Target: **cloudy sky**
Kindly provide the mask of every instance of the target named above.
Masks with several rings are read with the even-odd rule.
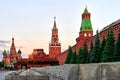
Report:
[[[79,31],[81,23],[81,16],[87,4],[88,10],[91,14],[91,19],[93,28],[95,34],[96,29],[102,30],[101,29],[106,26],[112,22],[117,20],[120,19],[120,0],[73,0],[0,0],[0,61],[2,56],[1,52],[5,49],[9,50],[11,44],[11,40],[13,36],[15,39],[15,44],[18,51],[19,47],[22,51],[25,58],[29,54],[33,52],[31,51],[35,48],[43,48],[46,54],[48,54],[48,45],[51,39],[51,29],[53,26],[54,16],[56,16],[57,24],[57,26],[59,30],[59,38],[62,45],[62,51],[63,51],[68,48],[69,45],[73,45],[77,42],[75,40],[78,36]]]

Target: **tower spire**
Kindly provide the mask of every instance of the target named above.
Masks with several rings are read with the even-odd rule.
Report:
[[[14,37],[12,37],[12,45],[10,46],[15,47],[14,42]]]
[[[54,21],[56,21],[56,17],[54,15]]]
[[[87,5],[84,7],[87,8]]]
[[[87,4],[85,7],[84,13],[89,13],[87,8]]]
[[[12,37],[12,43],[14,43],[14,37]]]
[[[54,23],[53,28],[56,29],[57,28],[56,23],[56,17],[54,17]]]

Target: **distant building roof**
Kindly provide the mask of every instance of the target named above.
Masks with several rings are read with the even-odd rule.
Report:
[[[18,50],[18,54],[21,54],[22,53],[20,49]]]
[[[10,51],[9,50],[5,51],[8,53],[6,54],[10,54]]]
[[[6,50],[4,50],[2,54],[5,55],[7,54]]]

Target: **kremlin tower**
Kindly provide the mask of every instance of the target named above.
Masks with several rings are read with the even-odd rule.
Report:
[[[52,34],[51,41],[49,45],[49,54],[50,58],[55,58],[60,52],[61,54],[61,45],[59,41],[58,34],[58,30],[56,24],[56,17],[54,17],[54,24],[52,30]]]
[[[85,40],[93,36],[93,32],[90,16],[91,18],[90,14],[87,9],[87,5],[82,15],[82,21],[80,30],[79,35],[79,36],[76,40],[76,50],[79,51],[77,50],[81,47],[83,47]]]
[[[80,28],[79,36],[80,37],[76,38],[76,44],[72,46],[72,51],[76,51],[78,53],[79,48],[83,48],[84,44],[84,42],[92,37],[93,37],[93,31],[90,17],[91,17],[89,12],[88,11],[87,6],[86,6],[84,11],[82,15],[82,20]],[[60,53],[57,57],[58,60],[60,65],[63,65],[66,59],[68,52],[68,50],[63,51],[65,52]]]

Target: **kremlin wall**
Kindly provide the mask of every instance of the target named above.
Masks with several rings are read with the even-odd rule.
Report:
[[[80,28],[79,36],[80,37],[76,38],[76,44],[72,46],[73,53],[75,50],[77,53],[79,48],[83,48],[84,42],[86,41],[88,47],[88,51],[90,51],[90,46],[92,40],[93,44],[95,39],[95,35],[93,35],[93,33],[92,24],[90,18],[91,17],[89,11],[88,13],[87,7],[86,7],[82,15],[82,20]],[[103,39],[107,37],[108,31],[110,27],[112,27],[114,34],[115,40],[117,40],[118,33],[119,31],[120,23],[120,19],[118,20],[114,22],[113,22],[107,26],[102,29],[99,34],[100,41],[101,43]],[[66,59],[68,52],[68,50],[65,50],[65,51],[61,53],[58,55],[57,54],[57,58],[58,60],[60,65],[63,65]]]
[[[38,67],[50,66],[59,65],[63,65],[66,59],[68,52],[68,50],[66,50],[62,52],[61,51],[61,43],[59,42],[58,29],[56,23],[56,19],[54,16],[54,22],[52,30],[51,42],[49,44],[49,55],[46,55],[43,49],[34,49],[32,54],[30,54],[28,58],[22,58],[22,53],[20,49],[19,50],[17,53],[16,50],[14,42],[14,38],[12,38],[12,44],[10,50],[10,54],[7,54],[5,49],[3,52],[3,61],[8,65],[6,66],[14,67],[18,69],[21,69],[25,67],[25,68]],[[91,15],[88,10],[87,7],[86,7],[82,15],[82,20],[80,28],[79,35],[76,39],[76,45],[75,43],[72,47],[72,50],[78,52],[78,50],[81,46],[82,49],[85,40],[88,46],[88,51],[90,50],[90,46],[91,40],[94,44],[95,36],[94,34],[93,36],[93,31],[91,19]],[[111,27],[113,27],[115,40],[117,38],[118,30],[120,29],[118,29],[120,25],[120,20],[118,20],[114,22],[105,27],[101,30],[99,34],[100,40],[101,43],[104,37],[105,39],[108,33],[108,29]]]

